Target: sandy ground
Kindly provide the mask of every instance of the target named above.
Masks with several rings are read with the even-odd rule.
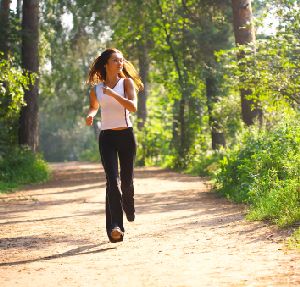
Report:
[[[261,222],[248,222],[244,220],[245,207],[231,203],[209,191],[209,186],[203,178],[189,176],[155,168],[137,168],[135,174],[136,204],[136,221],[132,223],[125,221],[125,232],[124,242],[116,244],[109,243],[106,237],[104,210],[105,188],[104,174],[100,164],[78,163],[52,164],[54,172],[53,178],[49,183],[27,187],[13,194],[0,195],[0,225],[1,229],[0,248],[0,286],[59,286],[152,286],[156,287],[165,286],[264,286],[300,286],[300,252],[285,249],[283,242],[287,233]]]

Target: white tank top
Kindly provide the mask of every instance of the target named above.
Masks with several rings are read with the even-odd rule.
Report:
[[[123,127],[132,127],[132,123],[129,117],[129,111],[124,108],[117,100],[112,97],[108,95],[104,94],[102,89],[104,84],[100,83],[100,84],[96,85],[95,90],[97,99],[99,103],[101,111],[101,130],[105,130],[114,128]],[[126,98],[125,94],[124,79],[125,78],[121,78],[117,83],[113,89],[117,93],[122,97]]]

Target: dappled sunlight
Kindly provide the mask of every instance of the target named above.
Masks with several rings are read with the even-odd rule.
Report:
[[[186,175],[155,167],[135,169],[135,188],[136,220],[132,223],[125,222],[125,242],[113,246],[107,239],[105,229],[105,177],[101,164],[76,163],[52,164],[53,176],[49,183],[29,186],[13,194],[1,195],[0,207],[2,236],[0,240],[1,268],[12,273],[28,268],[33,273],[36,267],[44,272],[59,272],[60,264],[72,265],[83,273],[87,261],[91,269],[114,270],[116,257],[120,260],[119,269],[125,272],[154,272],[155,276],[166,276],[171,279],[173,273],[183,269],[187,272],[199,271],[198,277],[210,278],[216,276],[223,282],[231,282],[228,278],[237,278],[241,275],[246,281],[253,277],[253,272],[259,274],[263,271],[266,276],[277,273],[283,268],[273,258],[281,258],[281,262],[290,266],[288,273],[282,273],[281,280],[290,275],[296,277],[291,260],[296,260],[293,254],[286,257],[279,251],[287,234],[261,222],[253,223],[245,221],[246,206],[234,204],[216,194],[209,189],[210,185],[204,178]],[[164,268],[164,274],[159,275],[161,271],[157,266]],[[222,269],[228,274],[223,276]],[[262,277],[262,282],[269,277]]]

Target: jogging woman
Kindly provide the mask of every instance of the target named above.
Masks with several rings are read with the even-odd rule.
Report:
[[[125,230],[123,223],[123,210],[125,213],[128,221],[134,221],[135,217],[133,175],[134,177],[134,163],[136,152],[136,143],[132,125],[129,115],[130,112],[136,112],[137,108],[136,91],[143,89],[143,85],[139,76],[134,67],[129,61],[125,60],[122,53],[116,49],[106,49],[100,56],[96,58],[92,64],[89,72],[88,83],[94,87],[90,91],[90,105],[86,123],[89,126],[93,124],[93,119],[97,113],[99,106],[101,111],[101,130],[99,138],[99,146],[101,161],[105,171],[106,177],[106,231],[110,242],[115,243],[123,240]],[[120,179],[119,177],[118,160],[120,164]]]

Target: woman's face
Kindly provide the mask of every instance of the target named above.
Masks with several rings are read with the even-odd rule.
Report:
[[[121,53],[116,52],[115,54],[114,52],[108,60],[106,64],[106,72],[111,73],[118,73],[122,72],[123,66],[124,61],[123,56]]]

